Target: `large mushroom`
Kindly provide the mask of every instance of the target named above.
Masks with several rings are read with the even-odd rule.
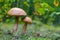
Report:
[[[15,24],[13,30],[10,32],[13,33],[17,31],[18,23],[19,16],[26,16],[26,13],[23,9],[19,8],[13,8],[9,10],[8,13],[9,16],[14,16],[15,18]]]
[[[25,23],[23,27],[22,34],[25,34],[26,33],[27,25],[32,23],[32,22],[31,18],[27,17],[24,17],[23,19],[22,17],[22,21]]]

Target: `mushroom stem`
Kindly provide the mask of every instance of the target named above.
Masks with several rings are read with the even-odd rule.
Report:
[[[11,32],[15,33],[17,31],[18,25],[18,21],[19,17],[17,15],[15,18],[15,24],[13,28],[13,31]]]
[[[26,32],[27,27],[27,23],[25,23],[23,27],[22,34],[25,34]]]

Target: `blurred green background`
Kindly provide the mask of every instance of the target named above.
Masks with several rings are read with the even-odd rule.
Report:
[[[59,26],[60,26],[60,0],[0,0],[0,28],[2,28],[3,30],[2,32],[0,31],[1,34],[0,34],[0,38],[1,40],[13,40],[9,38],[12,38],[12,35],[6,35],[4,34],[5,32],[10,29],[11,30],[15,20],[15,18],[13,16],[9,16],[7,14],[9,10],[14,7],[19,7],[19,8],[22,8],[23,10],[25,10],[26,13],[27,13],[28,16],[32,19],[32,23],[31,26],[30,25],[28,25],[29,27],[27,28],[27,35],[24,36],[21,38],[21,35],[19,33],[20,33],[21,30],[23,29],[20,27],[18,28],[18,31],[17,34],[19,34],[20,36],[18,36],[18,40],[24,40],[25,39],[25,40],[58,40],[60,38],[60,27]],[[37,37],[35,37],[35,35],[33,34],[32,30],[36,32],[38,32],[41,33],[43,36],[42,37],[39,37],[37,38]],[[21,17],[19,17],[19,26],[22,26],[24,23],[21,21]],[[4,36],[6,36],[5,38]],[[7,36],[10,36],[10,37]],[[33,29],[31,30],[31,29]],[[48,33],[46,34],[46,33]],[[49,34],[47,35],[47,34]],[[19,38],[20,37],[20,39]],[[31,32],[32,32],[32,33]],[[8,37],[8,38],[7,37]],[[4,38],[4,39],[3,39]]]
[[[40,0],[0,0],[0,22],[12,22],[14,19],[14,17],[8,16],[7,13],[10,9],[14,7],[17,7],[21,8],[25,10],[28,16],[30,16],[34,21],[35,19],[36,18],[42,22],[43,23],[47,24],[51,24],[52,23],[54,25],[60,25],[60,18],[59,20],[60,16],[60,0],[58,0],[56,1],[58,5],[59,6],[55,6],[54,4],[54,0],[42,0],[44,1]]]

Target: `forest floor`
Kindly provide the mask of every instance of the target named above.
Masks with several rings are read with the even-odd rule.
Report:
[[[60,40],[60,27],[56,27],[44,24],[40,23],[41,24],[37,23],[39,24],[32,23],[34,24],[28,24],[27,31],[26,29],[26,34],[25,35],[21,35],[22,27],[23,29],[23,24],[18,23],[20,24],[18,24],[18,28],[17,32],[13,35],[11,35],[7,34],[8,29],[9,30],[13,30],[12,29],[14,25],[14,23],[2,23],[1,21],[0,25],[0,29],[1,27],[0,32],[0,40],[13,40],[14,36],[17,36],[17,40]],[[37,32],[39,35],[37,37]]]

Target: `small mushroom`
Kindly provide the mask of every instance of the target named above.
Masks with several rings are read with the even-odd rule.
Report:
[[[15,18],[15,24],[13,30],[10,32],[13,33],[17,31],[18,23],[19,16],[26,16],[26,13],[23,9],[19,8],[13,8],[9,10],[8,13],[9,16],[14,16]]]
[[[32,22],[31,18],[27,17],[26,17],[21,20],[25,23],[23,27],[22,34],[25,34],[26,33],[27,25],[32,23]]]

